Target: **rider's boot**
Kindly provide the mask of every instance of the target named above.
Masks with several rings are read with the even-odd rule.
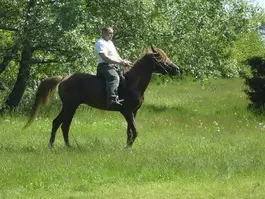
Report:
[[[122,107],[122,103],[124,100],[123,99],[119,99],[118,96],[112,96],[108,105],[110,109],[111,108],[118,108]]]

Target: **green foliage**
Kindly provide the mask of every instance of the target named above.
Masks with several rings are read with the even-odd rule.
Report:
[[[263,40],[262,35],[255,31],[252,31],[244,35],[238,40],[234,43],[234,47],[231,52],[233,57],[240,63],[241,62],[243,62],[249,58],[256,56],[264,57],[265,55],[265,44]]]
[[[96,60],[94,49],[94,41],[100,37],[102,26],[113,26],[115,32],[114,41],[122,57],[130,59],[134,61],[142,55],[145,49],[149,48],[151,44],[162,48],[169,56],[176,63],[188,74],[193,75],[196,79],[204,80],[210,77],[231,77],[238,76],[242,69],[240,62],[250,54],[264,54],[264,44],[256,32],[264,18],[263,11],[243,0],[238,1],[228,0],[208,1],[196,0],[189,1],[179,0],[167,0],[163,1],[155,0],[148,0],[138,1],[134,0],[114,1],[106,1],[70,0],[66,1],[36,0],[0,0],[0,7],[3,11],[0,16],[0,50],[0,61],[15,43],[18,47],[17,55],[13,57],[14,63],[8,66],[16,68],[20,61],[23,48],[26,44],[33,52],[31,68],[31,77],[28,90],[35,87],[40,78],[58,74],[65,75],[77,72],[95,72]],[[1,78],[4,82],[8,81],[15,82],[17,70],[9,69],[14,73],[7,77],[1,74]],[[253,52],[254,44],[258,47]],[[246,44],[251,43],[253,47]]]
[[[243,1],[235,3],[232,1],[213,1],[179,1],[175,3],[172,1],[165,1],[168,3],[158,3],[160,8],[160,12],[166,13],[170,30],[166,29],[169,34],[164,33],[164,35],[168,35],[160,42],[169,46],[169,52],[175,52],[174,54],[181,65],[187,72],[193,74],[196,78],[219,77],[232,77],[238,75],[238,67],[236,62],[231,55],[230,50],[232,47],[233,42],[249,31],[257,28],[258,23],[253,23],[252,19],[258,14],[253,7],[249,6]],[[170,34],[174,35],[172,38]]]
[[[251,102],[248,107],[255,109],[254,110],[259,112],[263,112],[265,103],[265,97],[264,99],[265,93],[265,62],[263,58],[259,57],[253,57],[248,60],[248,64],[250,65],[251,69],[251,74],[253,74],[249,77],[245,77],[245,83],[247,87],[244,92],[248,95],[248,97]]]
[[[6,31],[0,30],[0,55],[2,58],[5,54],[3,53],[7,50],[6,49],[12,48],[10,47],[12,46],[14,42],[13,41],[13,33],[9,31]]]

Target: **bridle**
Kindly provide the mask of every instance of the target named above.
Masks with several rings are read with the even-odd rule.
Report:
[[[162,60],[158,60],[156,57],[157,54],[158,56],[158,53],[154,53],[152,54],[153,66],[154,70],[156,68],[156,64],[157,64],[163,69],[166,74],[169,74],[168,70],[163,66],[161,62],[162,62]]]

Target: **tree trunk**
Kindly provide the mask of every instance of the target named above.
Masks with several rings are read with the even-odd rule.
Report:
[[[18,51],[18,46],[16,45],[14,45],[11,50],[11,52],[8,52],[4,57],[2,63],[0,63],[0,74],[6,69],[10,62],[17,53]]]
[[[34,17],[31,12],[31,9],[33,9],[37,1],[35,0],[29,0],[25,14],[25,18],[23,34],[25,40],[23,40],[23,45],[19,67],[19,71],[16,82],[12,90],[3,106],[3,107],[0,111],[0,113],[2,113],[6,110],[11,111],[15,109],[19,104],[26,88],[30,75],[30,68],[31,66],[30,61],[32,57],[34,51],[31,44],[31,35],[30,33],[31,29],[29,25],[28,27],[28,23],[30,23],[30,17]]]
[[[6,101],[2,110],[12,110],[18,106],[21,99],[23,95],[27,85],[29,79],[30,73],[30,66],[31,66],[29,61],[32,57],[33,51],[30,47],[27,46],[26,45],[22,51],[22,52],[19,71],[17,78],[17,80],[14,86],[12,91],[8,97],[8,98]]]

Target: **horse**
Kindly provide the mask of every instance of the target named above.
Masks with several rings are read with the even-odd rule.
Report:
[[[107,105],[106,85],[105,80],[95,75],[90,74],[78,73],[65,77],[59,76],[55,76],[44,79],[37,88],[34,105],[33,104],[31,115],[25,127],[25,128],[29,126],[37,115],[39,111],[40,106],[48,103],[50,97],[57,89],[62,103],[62,107],[60,112],[57,117],[53,120],[51,134],[48,147],[52,148],[55,140],[56,132],[61,125],[64,141],[66,146],[70,146],[69,139],[69,131],[70,125],[76,110],[80,104],[85,104],[98,109],[112,111],[119,111],[124,117],[127,122],[127,142],[125,147],[131,147],[133,144],[138,134],[135,120],[137,112],[144,102],[144,93],[151,79],[152,73],[158,73],[172,76],[180,74],[180,70],[178,66],[171,61],[163,50],[159,48],[154,48],[152,45],[151,50],[146,51],[144,55],[129,69],[124,72],[122,82],[118,89],[120,98],[124,99],[122,106],[118,108],[110,109]]]

